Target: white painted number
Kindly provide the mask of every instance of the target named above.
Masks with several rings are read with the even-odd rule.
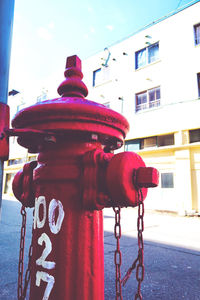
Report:
[[[56,234],[60,231],[64,217],[64,212],[62,203],[58,200],[52,199],[49,205],[49,212],[48,216],[49,222],[49,226],[52,233]],[[58,215],[56,223],[55,222],[55,216],[56,210],[58,207]]]
[[[59,233],[59,232],[61,228],[64,217],[64,213],[63,206],[60,200],[52,199],[50,202],[49,206],[48,217],[49,227],[52,233],[55,234]],[[41,197],[36,198],[35,204],[34,223],[34,229],[39,228],[43,228],[45,224],[46,220],[46,214],[47,216],[46,209],[46,201],[44,196],[39,196]],[[43,207],[43,211],[39,213],[41,205]],[[56,221],[56,211],[58,208],[58,216]],[[42,214],[43,212],[42,219],[40,219],[40,214]]]
[[[45,281],[46,283],[47,281],[47,285],[42,300],[48,300],[49,298],[49,296],[53,288],[55,281],[54,277],[45,272],[41,271],[37,271],[36,276],[36,286],[40,287],[41,280]]]
[[[52,244],[49,237],[48,237],[46,233],[44,233],[39,237],[38,242],[38,244],[42,246],[43,242],[45,245],[45,247],[41,256],[41,257],[36,260],[36,264],[42,266],[42,267],[47,269],[51,269],[55,268],[55,262],[47,261],[46,260],[47,256],[51,253],[52,249]]]
[[[53,234],[58,234],[61,229],[62,224],[64,219],[64,211],[62,203],[59,200],[53,199],[50,202],[48,212],[48,222],[50,230]],[[41,266],[45,269],[55,269],[56,263],[52,261],[47,261],[46,259],[52,250],[52,244],[50,239],[46,233],[42,233],[38,239],[38,243],[41,247],[44,243],[44,249],[41,256],[36,260],[36,265]],[[34,229],[39,228],[43,228],[45,224],[47,217],[47,213],[46,200],[44,196],[39,196],[35,201],[34,224]],[[48,282],[42,300],[48,300],[51,292],[53,288],[55,282],[55,278],[47,273],[42,271],[37,271],[36,276],[36,286],[40,287],[41,280]]]
[[[34,229],[39,228],[43,228],[44,225],[46,220],[46,201],[44,196],[39,196],[41,197],[36,198],[35,202],[35,206],[34,223]],[[41,204],[43,208],[43,216],[41,220],[40,221],[40,217],[39,212],[40,208]]]

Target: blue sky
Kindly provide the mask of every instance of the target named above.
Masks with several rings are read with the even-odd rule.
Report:
[[[23,93],[26,100],[37,95],[42,87],[55,90],[55,96],[57,96],[56,89],[63,78],[66,57],[72,55],[76,54],[82,59],[92,55],[115,43],[120,40],[129,36],[140,28],[190,2],[191,0],[95,0],[76,0],[72,1],[62,0],[15,0],[15,8],[13,38],[11,58],[10,79],[10,89],[16,89]]]

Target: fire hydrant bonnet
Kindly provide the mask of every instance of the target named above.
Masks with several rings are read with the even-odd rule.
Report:
[[[87,88],[82,81],[81,62],[77,56],[72,56],[67,59],[65,74],[66,78],[60,85],[58,91],[62,98],[58,98],[41,102],[20,111],[15,117],[12,122],[12,126],[17,129],[23,128],[33,130],[37,130],[50,131],[56,134],[63,134],[65,137],[80,134],[85,135],[87,140],[89,134],[96,134],[101,143],[113,149],[119,148],[123,143],[123,141],[129,129],[129,125],[127,121],[123,116],[101,104],[83,98],[88,94]],[[33,138],[30,142],[28,136],[20,137],[18,142],[24,147],[31,148],[30,143],[34,143]]]

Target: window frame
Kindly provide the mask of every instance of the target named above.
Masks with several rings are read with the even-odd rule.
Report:
[[[125,151],[135,151],[149,149],[149,150],[155,148],[166,147],[175,145],[175,142],[174,133],[169,133],[171,134],[166,134],[162,135],[145,137],[146,138],[141,138],[133,139],[125,141]]]
[[[163,188],[166,189],[167,187],[167,189],[171,188],[170,189],[174,188],[174,172],[161,172],[161,181],[160,179],[161,185],[162,190]],[[163,177],[165,176],[164,175],[169,177],[170,174],[171,176],[170,181],[168,177],[168,179],[169,182],[167,184],[167,179]]]
[[[198,94],[198,98],[200,98],[200,73],[197,73],[197,84]]]
[[[151,108],[160,106],[161,94],[161,90],[160,86],[159,86],[152,88],[135,94],[135,112],[142,111],[147,109],[151,109]],[[140,102],[138,96],[140,97],[142,95],[146,95],[146,102],[141,103],[137,103]],[[150,93],[153,92],[154,90],[155,95],[155,100],[151,101],[150,98]],[[156,98],[157,96],[157,92],[159,89],[159,93],[160,97],[158,98]]]
[[[141,139],[133,139],[135,140],[131,140],[125,141],[125,151],[134,151],[132,152],[139,151],[141,148]]]
[[[99,68],[93,71],[93,87],[97,86],[99,84],[97,83],[96,82],[96,74],[100,73],[101,71],[102,73],[102,68]]]
[[[108,67],[101,67],[93,71],[93,82],[92,86],[95,87],[96,87],[100,85],[104,84],[110,81],[111,80],[110,75],[110,68]]]
[[[195,46],[200,45],[200,23],[196,24],[195,24],[193,28],[194,30],[194,40]],[[199,28],[198,31],[197,33],[197,28]]]
[[[189,143],[193,143],[200,142],[200,128],[195,129],[189,130]]]
[[[159,60],[159,41],[157,42],[152,44],[135,52],[135,70],[137,70],[141,68],[151,64]],[[150,56],[151,52],[150,50],[154,48],[156,46],[158,46],[158,56],[156,56],[156,58],[152,60],[150,60]],[[142,54],[141,57],[144,56],[143,60],[144,59],[145,59],[144,63],[139,64],[139,58],[140,54]]]

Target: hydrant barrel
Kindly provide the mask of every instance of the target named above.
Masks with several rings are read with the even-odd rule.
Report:
[[[100,300],[104,299],[104,258],[103,235],[103,224],[102,211],[93,210],[87,210],[83,207],[81,198],[82,190],[81,182],[82,170],[81,159],[84,153],[93,149],[100,147],[100,145],[95,143],[89,143],[81,144],[71,142],[63,144],[61,148],[58,148],[39,154],[37,167],[34,171],[34,179],[36,201],[35,208],[33,239],[33,259],[31,281],[30,300],[41,299],[61,299],[65,300],[70,299],[80,299],[84,300],[95,299]]]

